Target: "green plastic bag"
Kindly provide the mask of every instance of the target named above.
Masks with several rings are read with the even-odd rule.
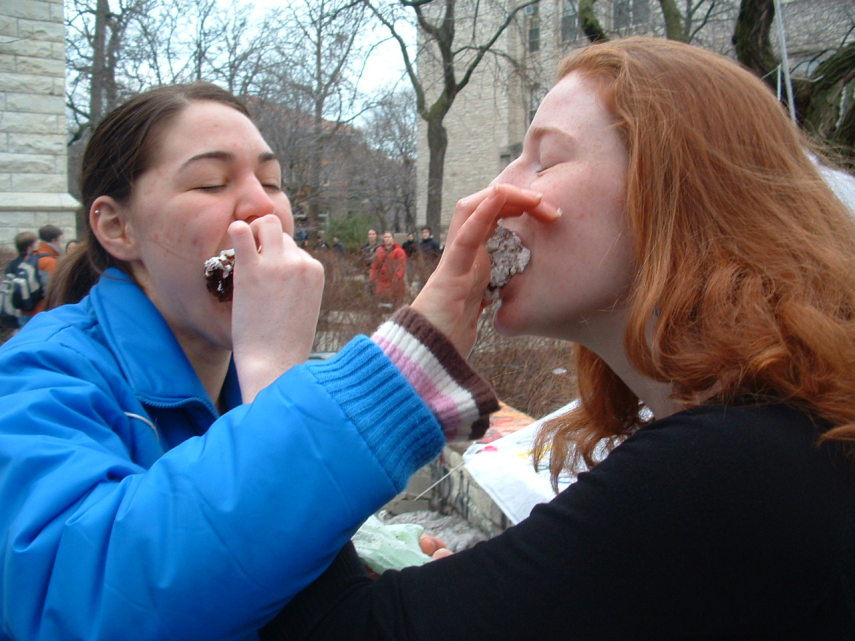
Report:
[[[371,516],[356,532],[352,540],[361,559],[369,568],[378,574],[390,569],[401,569],[408,566],[422,565],[432,558],[422,552],[419,543],[419,538],[424,531],[423,526],[416,524],[386,524],[375,516]]]

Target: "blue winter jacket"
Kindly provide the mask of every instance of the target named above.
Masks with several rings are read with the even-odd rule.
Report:
[[[256,630],[323,570],[364,519],[401,490],[410,474],[438,453],[444,439],[437,421],[400,373],[371,340],[359,336],[331,360],[294,367],[262,392],[252,404],[242,405],[233,368],[223,393],[230,409],[220,416],[158,311],[138,287],[119,271],[109,270],[82,302],[37,315],[22,332],[0,348],[0,605],[2,609],[2,638],[24,640],[254,639]]]

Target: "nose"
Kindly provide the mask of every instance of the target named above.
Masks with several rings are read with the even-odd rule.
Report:
[[[235,218],[250,223],[254,220],[272,212],[281,215],[282,206],[276,207],[275,195],[268,191],[254,174],[245,178],[238,194],[238,200],[235,206]],[[287,213],[289,220],[291,216],[291,207],[285,198]]]
[[[529,181],[525,180],[522,158],[517,158],[505,167],[495,179],[490,184],[510,184],[518,187],[527,188]]]

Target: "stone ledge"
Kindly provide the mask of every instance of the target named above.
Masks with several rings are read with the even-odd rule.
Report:
[[[20,212],[33,211],[72,211],[80,208],[80,203],[68,193],[37,193],[11,192],[4,193],[0,203],[0,213],[12,211]]]

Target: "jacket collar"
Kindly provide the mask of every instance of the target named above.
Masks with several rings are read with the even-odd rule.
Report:
[[[214,416],[219,415],[214,405],[163,317],[140,288],[123,272],[115,268],[109,268],[90,292],[90,299],[97,318],[104,332],[108,344],[116,358],[127,382],[139,399],[146,404],[162,407],[175,406],[197,401],[206,406]],[[241,402],[233,363],[231,364],[225,385],[224,395],[230,407]]]

